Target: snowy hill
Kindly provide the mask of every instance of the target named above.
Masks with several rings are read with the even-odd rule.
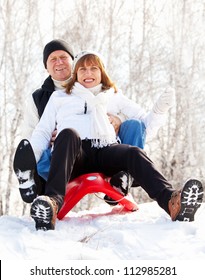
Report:
[[[170,260],[188,260],[205,259],[205,204],[203,204],[196,214],[196,218],[194,222],[172,222],[169,217],[155,202],[139,204],[139,210],[135,212],[123,212],[119,205],[112,208],[108,205],[102,204],[97,208],[87,211],[82,211],[77,213],[70,211],[63,220],[57,220],[56,231],[35,231],[34,222],[29,216],[20,217],[10,216],[2,216],[0,219],[0,255],[2,260],[6,259],[15,260],[38,260],[43,259],[50,260],[54,259],[71,260]]]

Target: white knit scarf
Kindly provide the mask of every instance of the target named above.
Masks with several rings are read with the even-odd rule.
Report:
[[[76,82],[73,87],[72,92],[72,94],[77,96],[85,100],[85,101],[91,110],[91,126],[92,130],[91,133],[92,137],[91,142],[93,147],[101,148],[117,142],[116,139],[116,135],[113,127],[110,123],[107,115],[107,111],[108,91],[114,91],[113,87],[107,91],[103,91],[99,93],[95,96],[89,89],[84,87],[80,83]]]

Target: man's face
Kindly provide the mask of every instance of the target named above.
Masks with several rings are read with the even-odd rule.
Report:
[[[63,81],[67,79],[71,76],[72,63],[72,59],[70,55],[66,52],[62,50],[59,50],[52,52],[49,56],[47,60],[47,70],[49,74],[55,80],[59,81]]]

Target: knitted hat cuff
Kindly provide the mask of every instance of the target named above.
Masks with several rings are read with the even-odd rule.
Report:
[[[93,55],[97,56],[102,62],[105,68],[105,64],[104,62],[105,60],[103,56],[97,52],[90,50],[85,50],[83,51],[82,51],[76,55],[75,54],[72,70],[73,68],[73,72],[74,70],[78,61],[83,57],[90,54]]]
[[[43,62],[46,69],[47,67],[47,60],[50,54],[55,51],[60,50],[62,50],[66,52],[74,59],[74,53],[72,48],[66,41],[59,39],[58,39],[50,41],[44,48],[43,55]]]

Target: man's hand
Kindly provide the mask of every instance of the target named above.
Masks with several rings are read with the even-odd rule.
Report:
[[[51,142],[50,140],[50,144],[52,147],[56,138],[57,132],[56,128],[52,133]]]
[[[121,121],[119,117],[113,115],[108,113],[109,120],[110,122],[113,126],[115,130],[116,134],[117,135],[118,135],[119,129],[122,122]]]

